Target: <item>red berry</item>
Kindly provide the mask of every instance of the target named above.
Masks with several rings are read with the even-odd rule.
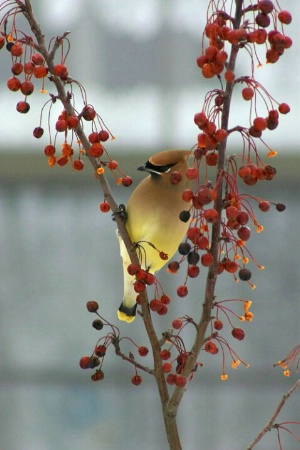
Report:
[[[192,265],[188,267],[188,276],[192,278],[196,278],[199,275],[200,271],[199,267],[196,265]]]
[[[118,165],[118,162],[114,160],[113,160],[109,162],[108,166],[110,170],[114,170],[117,169]]]
[[[28,62],[24,64],[24,73],[28,75],[30,75],[34,73],[35,69],[35,67],[33,63],[32,62]]]
[[[14,92],[18,91],[21,85],[21,81],[17,78],[14,77],[10,78],[9,79],[7,82],[7,86],[9,89],[10,90]]]
[[[292,21],[292,16],[290,12],[285,10],[279,12],[278,17],[279,21],[285,24],[290,24]]]
[[[219,217],[219,213],[213,208],[206,210],[203,215],[204,219],[209,223],[213,223],[217,222],[217,221]]]
[[[206,343],[204,348],[206,352],[213,354],[215,354],[217,349],[217,345],[212,341],[211,340],[207,342]]]
[[[161,302],[161,306],[160,309],[156,312],[160,315],[166,315],[168,312],[168,306],[166,304],[162,303]]]
[[[218,153],[216,152],[211,152],[206,155],[206,162],[208,166],[216,166],[218,161]]]
[[[104,357],[106,353],[106,346],[104,345],[99,345],[95,348],[94,352],[97,357]]]
[[[196,243],[199,249],[204,250],[206,250],[209,246],[209,240],[206,236],[202,236],[198,239],[197,239]]]
[[[258,13],[255,19],[255,20],[257,24],[258,25],[263,28],[267,28],[270,24],[271,21],[269,16],[268,15],[263,13]]]
[[[220,330],[223,328],[223,322],[220,320],[218,319],[214,321],[214,328],[219,331]]]
[[[262,201],[258,203],[260,204],[258,205],[260,210],[264,212],[270,211],[269,210],[271,205],[270,206],[270,202],[266,201]]]
[[[160,299],[162,303],[166,305],[170,304],[171,300],[171,299],[168,295],[164,294],[160,297],[162,298]]]
[[[171,354],[170,350],[164,349],[165,350],[161,350],[160,355],[160,356],[162,360],[166,360],[170,359],[171,355]]]
[[[249,216],[247,212],[245,211],[240,211],[236,219],[239,224],[241,225],[245,225],[247,224],[249,220]]]
[[[62,156],[58,158],[56,162],[57,162],[58,165],[62,167],[66,165],[69,161],[69,157],[67,156]]]
[[[140,268],[141,267],[135,264],[131,263],[132,264],[129,264],[127,268],[127,272],[131,275],[135,275],[139,270]]]
[[[56,122],[56,123],[55,127],[58,132],[63,132],[67,130],[67,124],[66,120],[60,119]]]
[[[247,87],[242,90],[242,95],[244,99],[244,100],[248,101],[252,99],[254,95],[254,90],[252,88],[248,87]]]
[[[213,257],[211,253],[206,253],[201,256],[201,264],[206,267],[208,267],[212,265],[214,261]]]
[[[170,176],[170,180],[171,184],[176,185],[180,183],[182,179],[182,175],[179,171],[176,171],[172,172]]]
[[[13,45],[10,49],[11,54],[14,56],[18,57],[22,55],[24,50],[22,45],[17,43]]]
[[[164,373],[168,373],[172,371],[172,364],[167,362],[167,363],[162,364],[162,369]]]
[[[226,217],[229,219],[236,219],[240,211],[239,210],[239,209],[234,206],[228,206],[226,209]]]
[[[175,319],[174,321],[173,319],[172,326],[175,329],[180,329],[182,327],[183,323],[181,319]]]
[[[58,64],[54,66],[54,75],[55,75],[63,79],[66,79],[68,76],[68,67],[63,64]]]
[[[99,133],[97,132],[94,132],[90,133],[88,137],[89,141],[91,144],[98,143],[100,142],[99,135]]]
[[[36,127],[33,131],[33,136],[38,139],[42,137],[44,133],[44,129],[41,127]]]
[[[95,119],[96,115],[96,112],[92,106],[88,105],[86,105],[83,109],[81,113],[82,117],[87,121],[91,121]]]
[[[52,145],[47,145],[44,150],[45,155],[48,157],[53,156],[55,154],[56,150],[54,146]]]
[[[167,383],[171,385],[174,385],[175,384],[176,374],[169,374],[166,379]]]
[[[79,362],[80,367],[83,369],[89,369],[90,367],[90,356],[85,356],[81,357],[81,358]]]
[[[186,175],[187,179],[192,180],[194,180],[198,178],[199,172],[197,168],[188,168],[186,172]]]
[[[38,79],[45,78],[48,74],[48,68],[47,68],[44,66],[39,66],[35,68],[34,72],[34,76]]]
[[[242,226],[237,232],[238,235],[241,240],[246,241],[250,238],[251,231],[249,227],[245,226]]]
[[[95,301],[88,301],[86,305],[87,310],[92,313],[96,312],[99,308],[99,306],[97,302]]]
[[[1,36],[0,37],[0,50],[4,47],[5,43],[5,38]]]
[[[139,375],[137,374],[133,376],[131,380],[132,384],[136,385],[136,386],[141,384],[142,382],[142,377]]]
[[[101,143],[95,143],[93,144],[92,144],[88,151],[90,156],[97,158],[102,156],[104,151],[103,147]]]
[[[138,348],[139,355],[143,357],[147,355],[149,352],[148,348],[144,346],[142,346]]]
[[[160,310],[162,308],[162,304],[160,300],[158,299],[154,299],[150,301],[150,305],[149,305],[151,310],[156,312]]]
[[[234,273],[238,270],[239,266],[236,262],[229,259],[227,259],[227,261],[225,263],[225,270],[230,273]]]
[[[203,127],[208,121],[207,116],[202,112],[195,114],[194,119],[195,124],[199,126],[199,127]]]
[[[67,124],[68,128],[73,129],[77,128],[77,127],[79,124],[79,118],[76,116],[69,116],[67,119]]]
[[[258,2],[258,9],[265,14],[268,14],[272,12],[274,8],[273,2],[270,0],[262,0]]]
[[[11,72],[15,75],[20,75],[23,71],[23,66],[22,64],[17,62],[18,63],[14,63],[11,69]]]
[[[231,332],[233,337],[237,339],[238,340],[243,340],[245,336],[245,333],[243,329],[239,328],[233,328],[232,332]]]
[[[168,264],[168,271],[171,273],[177,273],[178,269],[179,271],[180,266],[178,262],[177,261],[173,261]]]
[[[30,109],[30,105],[25,101],[21,101],[19,102],[18,102],[16,107],[17,111],[24,114],[28,112]]]
[[[130,176],[126,176],[122,178],[122,184],[124,187],[128,187],[131,186],[131,185],[133,181],[131,177]]]
[[[38,53],[34,54],[31,58],[31,60],[33,64],[38,66],[43,64],[45,60],[43,56],[44,55],[42,55]]]
[[[177,288],[177,295],[180,297],[184,297],[188,295],[188,289],[186,285],[182,285]]]
[[[290,112],[290,106],[286,103],[281,103],[278,108],[279,112],[282,114],[286,114]]]
[[[101,203],[100,204],[100,208],[101,212],[105,213],[109,212],[111,208],[110,207],[109,203],[105,201]]]
[[[99,137],[100,141],[104,142],[108,140],[109,136],[109,134],[107,130],[101,130],[99,133]]]
[[[176,375],[175,378],[175,383],[177,387],[184,387],[187,383],[187,378],[185,376],[181,375]]]
[[[29,81],[25,81],[21,84],[20,88],[21,92],[26,96],[31,95],[34,90],[34,85]]]
[[[144,282],[145,281],[140,280],[136,280],[138,281],[135,281],[134,285],[134,289],[136,293],[140,293],[145,291],[146,290],[146,286]]]
[[[75,161],[74,159],[73,166],[74,170],[80,171],[84,169],[84,162],[80,159],[76,159]]]

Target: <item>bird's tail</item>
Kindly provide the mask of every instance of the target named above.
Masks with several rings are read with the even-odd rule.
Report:
[[[123,321],[130,323],[134,321],[136,316],[136,311],[137,307],[136,300],[137,294],[134,289],[134,283],[135,281],[133,277],[127,272],[127,268],[130,263],[131,262],[126,248],[123,241],[119,236],[121,255],[123,262],[124,284],[124,293],[123,300],[118,310],[118,318]]]

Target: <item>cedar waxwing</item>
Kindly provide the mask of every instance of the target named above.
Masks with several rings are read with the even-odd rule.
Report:
[[[138,168],[138,170],[149,172],[150,175],[140,182],[130,197],[126,211],[127,215],[126,227],[133,243],[139,245],[141,250],[138,254],[142,268],[153,274],[162,268],[172,257],[176,252],[189,226],[190,220],[184,222],[179,219],[180,212],[189,209],[190,205],[182,199],[182,192],[190,187],[190,183],[186,176],[188,165],[187,161],[191,152],[187,150],[166,150],[151,157],[146,164]],[[127,271],[127,267],[131,262],[126,247],[120,237],[120,247],[124,273],[124,296],[118,312],[119,319],[130,323],[135,319],[136,309],[136,298],[137,294],[134,289],[135,277],[130,275]],[[175,171],[179,171],[183,179],[177,184],[171,184],[170,175]],[[164,260],[160,258],[159,251],[164,252],[168,257]],[[155,249],[149,243],[155,245]]]

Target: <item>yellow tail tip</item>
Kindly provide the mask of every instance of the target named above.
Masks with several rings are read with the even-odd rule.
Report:
[[[128,323],[130,323],[134,321],[136,317],[134,314],[134,316],[126,314],[125,312],[118,310],[118,316],[119,320],[124,321]]]

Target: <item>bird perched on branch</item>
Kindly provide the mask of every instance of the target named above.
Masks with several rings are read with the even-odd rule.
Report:
[[[190,183],[186,176],[190,151],[184,150],[167,150],[154,155],[145,164],[137,169],[150,173],[147,177],[139,183],[130,198],[126,209],[127,217],[126,227],[132,241],[138,248],[138,254],[141,267],[153,274],[159,270],[172,258],[188,229],[190,220],[184,221],[180,220],[179,216],[182,211],[189,209],[189,204],[182,199],[183,192],[190,187]],[[134,289],[135,277],[128,273],[127,268],[131,262],[126,248],[122,239],[120,237],[120,247],[124,273],[124,296],[118,312],[119,319],[130,323],[135,319],[136,309],[136,299],[137,293]]]

